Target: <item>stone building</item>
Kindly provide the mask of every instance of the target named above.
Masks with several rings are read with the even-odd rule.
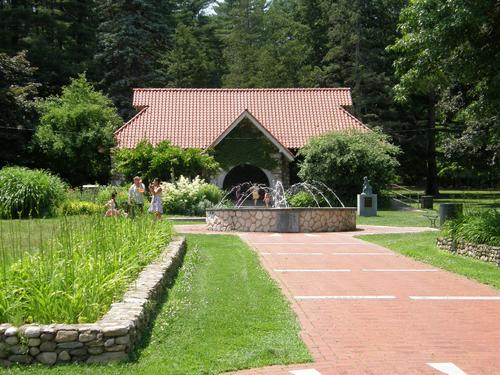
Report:
[[[362,131],[369,129],[349,112],[349,107],[353,105],[349,88],[289,89],[153,89],[134,89],[133,105],[139,112],[115,132],[118,148],[134,148],[141,140],[146,139],[154,145],[168,139],[172,144],[185,148],[213,149],[222,169],[211,181],[220,187],[227,188],[243,182],[254,182],[273,186],[279,180],[286,186],[296,181],[296,153],[311,138],[328,132],[352,129]]]

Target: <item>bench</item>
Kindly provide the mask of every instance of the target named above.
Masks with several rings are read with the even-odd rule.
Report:
[[[431,227],[436,228],[436,222],[439,217],[440,216],[433,212],[427,212],[429,213],[424,213],[423,216],[427,218],[430,222]]]

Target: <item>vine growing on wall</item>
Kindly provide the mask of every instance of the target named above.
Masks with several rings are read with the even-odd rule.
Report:
[[[233,129],[215,148],[214,153],[215,158],[223,169],[226,169],[240,165],[249,164],[253,166],[270,170],[275,168],[278,164],[277,160],[272,155],[278,152],[276,147],[263,133],[247,120],[243,120],[240,124]]]

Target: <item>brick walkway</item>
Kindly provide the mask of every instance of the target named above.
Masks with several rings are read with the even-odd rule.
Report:
[[[314,359],[314,363],[290,366],[279,366],[241,371],[236,374],[291,374],[297,369],[315,369],[311,374],[443,374],[426,363],[452,363],[469,375],[487,375],[500,374],[500,293],[484,285],[396,254],[382,247],[353,238],[355,233],[294,234],[240,233],[241,237],[258,253],[265,268],[280,285],[300,320],[302,330],[301,334]],[[364,226],[364,233],[379,233],[397,231],[417,231],[422,229],[408,229]],[[415,299],[415,297],[479,297],[482,299]],[[200,226],[177,228],[189,232],[199,231]]]

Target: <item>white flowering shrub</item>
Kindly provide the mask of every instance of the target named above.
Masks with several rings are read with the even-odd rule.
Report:
[[[216,186],[206,182],[198,176],[192,180],[182,176],[174,183],[162,183],[162,196],[164,209],[168,212],[174,214],[201,215],[205,215],[205,209],[215,205],[224,197],[224,192]]]

